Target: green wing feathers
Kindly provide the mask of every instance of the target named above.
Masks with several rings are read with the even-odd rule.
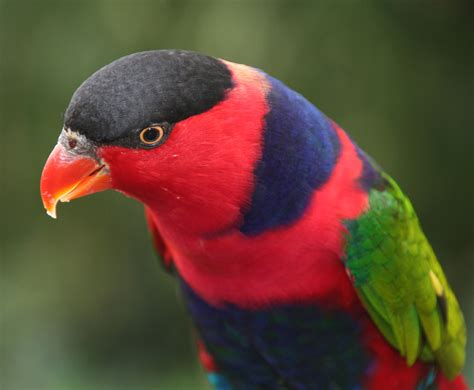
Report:
[[[459,374],[464,364],[466,336],[462,312],[431,247],[421,229],[416,215],[411,204],[391,178],[385,175],[386,185],[383,190],[374,189],[369,193],[369,210],[359,218],[347,223],[349,234],[346,252],[346,266],[352,275],[356,289],[365,307],[373,320],[388,341],[406,357],[407,364],[411,365],[419,358],[428,361],[436,361],[446,376],[452,378]]]

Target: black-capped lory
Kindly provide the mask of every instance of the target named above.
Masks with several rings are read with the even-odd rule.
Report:
[[[261,70],[189,51],[163,50],[135,53],[117,60],[95,72],[75,91],[65,114],[64,125],[58,141],[46,163],[41,180],[41,193],[45,208],[54,218],[58,201],[62,202],[107,189],[115,189],[143,203],[154,243],[167,269],[175,275],[196,329],[201,360],[215,389],[466,389],[461,373],[465,358],[465,326],[458,302],[432,249],[422,231],[412,205],[392,178],[352,141],[340,127],[299,94]]]

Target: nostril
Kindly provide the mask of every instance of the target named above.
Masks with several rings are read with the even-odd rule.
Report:
[[[68,140],[68,145],[70,149],[74,149],[75,148],[77,144],[77,140],[75,139],[71,138],[69,139]]]

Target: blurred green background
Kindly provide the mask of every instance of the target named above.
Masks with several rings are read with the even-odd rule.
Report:
[[[0,1],[1,67],[1,161],[2,171],[1,277],[0,389],[207,389],[205,378],[197,362],[189,324],[174,281],[161,270],[151,248],[141,205],[114,192],[102,193],[59,207],[59,220],[51,220],[42,209],[38,187],[42,167],[62,127],[62,115],[75,88],[95,70],[117,58],[133,52],[163,48],[189,49],[260,67],[299,91],[345,128],[396,179],[409,196],[459,298],[469,326],[470,340],[474,339],[473,154],[473,2],[445,1],[249,1]],[[474,384],[473,352],[464,371]]]

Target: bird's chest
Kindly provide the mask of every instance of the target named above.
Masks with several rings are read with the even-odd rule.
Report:
[[[272,232],[265,236],[247,237],[237,232],[229,233],[222,237],[203,239],[185,239],[178,235],[171,236],[164,235],[175,267],[183,279],[205,300],[214,304],[231,303],[239,307],[259,307],[269,302],[291,303],[297,301],[312,302],[321,300],[328,301],[335,307],[347,307],[358,304],[355,292],[341,260],[343,241],[342,234],[338,226],[335,230],[328,229],[310,238],[307,230],[283,232]]]
[[[282,384],[289,388],[311,388],[315,384],[324,389],[350,388],[359,384],[369,364],[361,339],[361,330],[357,323],[351,316],[340,311],[328,311],[311,304],[299,305],[286,304],[260,310],[242,309],[234,305],[219,307],[212,306],[199,297],[189,286],[181,282],[185,300],[199,335],[208,351],[214,359],[219,371],[237,388],[276,388]]]

